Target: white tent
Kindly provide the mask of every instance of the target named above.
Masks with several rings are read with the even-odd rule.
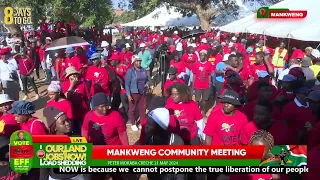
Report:
[[[306,38],[305,34],[309,34],[313,32],[317,32],[317,30],[312,30],[312,27],[308,28],[312,31],[309,31],[307,27],[312,24],[320,24],[320,20],[318,17],[319,13],[316,4],[318,4],[318,0],[303,0],[305,1],[297,0],[285,0],[270,7],[271,8],[287,8],[291,10],[307,10],[307,17],[303,19],[257,19],[255,14],[249,16],[243,19],[236,21],[225,26],[221,27],[221,30],[229,32],[247,32],[252,33],[263,34],[277,37],[288,38],[286,37],[293,38],[303,40],[310,40],[317,41],[316,38]],[[314,36],[320,36],[319,34],[314,34]],[[313,28],[317,28],[316,25],[313,25]],[[304,28],[304,30],[299,30],[300,28]],[[291,33],[295,33],[294,37]]]
[[[149,14],[139,19],[129,23],[123,24],[120,25],[125,26],[199,26],[200,22],[196,15],[194,15],[190,17],[183,17],[183,15],[176,11],[176,8],[174,7],[167,8],[166,5],[162,5]],[[216,18],[212,23],[213,24],[225,24],[246,16],[251,13],[250,7],[252,8],[253,5],[249,5],[245,4],[242,3],[242,0],[236,0],[237,5],[240,7],[238,16],[232,16],[230,12],[226,12]]]
[[[307,41],[320,41],[320,23],[315,23],[310,25],[309,25],[305,27],[300,28],[296,30],[294,30],[290,33],[290,37],[294,39],[302,40]]]

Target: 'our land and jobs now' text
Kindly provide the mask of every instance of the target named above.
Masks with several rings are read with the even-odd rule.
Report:
[[[306,166],[302,167],[249,167],[237,167],[233,166],[217,167],[199,167],[201,166],[193,167],[159,167],[161,166],[155,167],[117,167],[89,167],[88,168],[68,167],[60,167],[59,169],[55,169],[55,172],[60,174],[71,173],[80,173],[84,174],[89,173],[130,173],[128,174],[135,173],[144,173],[151,174],[149,173],[164,174],[172,174],[207,173],[235,173],[235,174],[239,173],[262,174],[300,174],[307,173],[308,169]]]

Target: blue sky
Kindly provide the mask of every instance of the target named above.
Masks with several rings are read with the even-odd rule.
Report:
[[[116,9],[118,9],[118,4],[120,1],[123,2],[128,2],[128,0],[112,0],[113,4],[113,7]]]

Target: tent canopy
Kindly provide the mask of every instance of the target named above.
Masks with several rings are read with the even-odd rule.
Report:
[[[317,15],[319,13],[316,6],[311,6],[317,4],[319,0],[303,0],[305,1],[297,0],[285,0],[270,7],[271,8],[287,8],[291,10],[307,10],[307,17],[303,19],[257,19],[255,13],[247,17],[234,22],[220,28],[222,31],[231,32],[246,32],[259,34],[263,34],[276,37],[287,38],[292,38],[300,40],[311,41],[320,41],[320,33],[312,34],[312,39],[310,33],[320,32],[320,20]]]

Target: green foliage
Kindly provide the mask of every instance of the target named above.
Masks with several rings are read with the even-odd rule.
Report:
[[[73,20],[77,24],[83,24],[89,26],[103,27],[105,25],[112,22],[113,18],[113,13],[112,4],[111,0],[31,0],[0,0],[0,5],[5,5],[23,7],[32,7],[32,16],[34,25],[36,25],[45,19],[45,16],[50,17],[50,21],[54,22],[58,20],[63,21],[63,20],[68,21]]]
[[[117,23],[118,24],[131,22],[135,20],[136,19],[136,15],[134,11],[126,11],[124,12],[119,16],[114,17],[114,19],[113,23]]]

